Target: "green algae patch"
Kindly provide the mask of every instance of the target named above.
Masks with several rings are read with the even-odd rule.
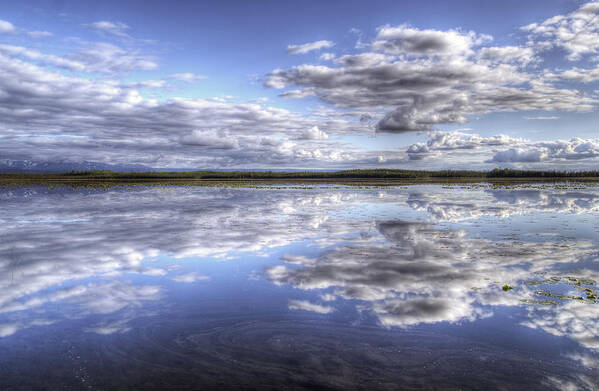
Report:
[[[530,304],[547,305],[556,305],[559,303],[553,300],[549,300],[529,299],[521,299],[520,301],[524,303]]]
[[[582,278],[571,276],[553,276],[548,278],[532,280],[523,282],[523,285],[529,286],[548,285],[562,284],[568,286],[575,290],[579,291],[579,293],[568,292],[571,294],[553,293],[551,289],[543,290],[538,290],[534,292],[535,295],[544,297],[547,299],[522,299],[521,302],[533,304],[552,305],[556,305],[568,301],[572,301],[590,304],[597,304],[599,293],[595,288],[597,284],[595,280],[588,278]]]
[[[554,298],[565,301],[566,300],[572,300],[581,301],[589,303],[597,303],[597,297],[598,295],[596,291],[591,288],[578,286],[574,286],[583,292],[585,296],[577,295],[568,295],[553,293],[546,291],[536,291],[535,294],[541,296],[549,297]]]

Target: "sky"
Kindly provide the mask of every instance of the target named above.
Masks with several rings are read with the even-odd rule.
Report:
[[[490,169],[497,167],[570,170],[597,169],[599,158],[599,1],[385,1],[221,1],[217,2],[109,1],[0,1],[0,162],[97,162],[113,164],[141,164],[152,168],[223,169],[345,169],[349,168]]]

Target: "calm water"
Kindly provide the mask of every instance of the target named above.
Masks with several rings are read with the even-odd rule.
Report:
[[[531,185],[507,189],[431,185],[389,189],[307,188],[216,188],[184,187],[96,190],[38,187],[0,189],[0,390],[94,390],[235,388],[288,389],[318,388],[341,389],[565,389],[597,389],[599,385],[599,306],[595,299],[599,277],[599,187]]]

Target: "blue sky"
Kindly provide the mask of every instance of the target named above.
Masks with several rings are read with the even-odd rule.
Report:
[[[477,168],[510,167],[570,170],[596,168],[599,157],[598,123],[599,85],[599,2],[569,1],[459,1],[285,2],[281,1],[163,2],[156,1],[104,2],[2,2],[0,16],[0,161],[137,163],[158,168],[358,168],[388,167],[405,168]]]

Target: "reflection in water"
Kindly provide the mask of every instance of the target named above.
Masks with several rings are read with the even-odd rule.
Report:
[[[596,299],[599,189],[535,186],[511,189],[416,186],[405,189],[332,189],[325,187],[313,189],[226,189],[185,187],[94,190],[37,187],[0,189],[0,375],[0,388],[129,388],[162,389],[194,386],[275,387],[285,384],[295,387],[372,388],[473,387],[591,388],[599,386],[599,306]]]

